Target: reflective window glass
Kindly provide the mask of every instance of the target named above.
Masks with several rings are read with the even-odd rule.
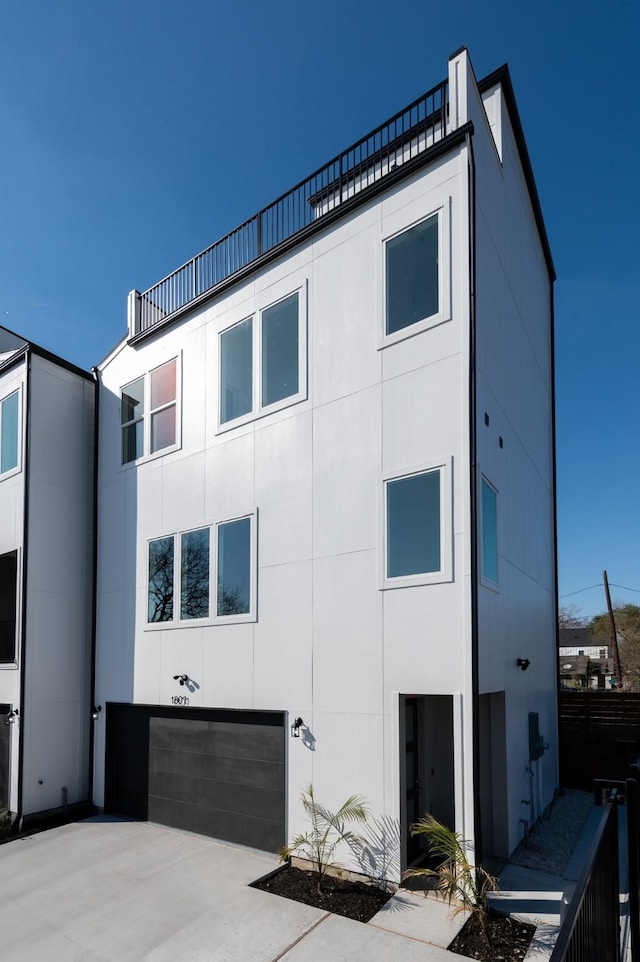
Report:
[[[497,517],[497,493],[483,478],[482,483],[482,575],[489,580],[498,583],[498,577]]]
[[[438,232],[438,216],[435,215],[386,242],[386,333],[391,334],[438,313],[439,307],[438,252],[439,243]]]
[[[299,315],[298,294],[297,292],[262,312],[262,406],[267,406],[283,399],[297,394],[299,390]]]
[[[218,525],[217,531],[218,545],[217,558],[218,566],[217,615],[222,616],[250,613],[251,521],[249,517],[238,520]]]
[[[210,528],[206,528],[184,533],[181,537],[181,570],[180,615],[181,619],[207,618],[209,614],[210,554]]]
[[[251,412],[253,405],[252,392],[253,324],[252,319],[248,318],[223,333],[220,340],[221,357],[220,390],[220,418],[221,424]]]
[[[17,390],[1,402],[0,407],[0,474],[13,470],[18,464],[18,438],[19,416],[19,394]]]
[[[167,622],[173,620],[174,584],[174,537],[165,537],[149,542],[148,606],[148,623]]]
[[[441,539],[440,470],[435,470],[386,482],[387,506],[387,577],[391,578],[436,572],[441,569]]]

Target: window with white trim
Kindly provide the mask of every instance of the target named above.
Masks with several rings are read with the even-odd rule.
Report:
[[[305,299],[302,288],[261,309],[254,315],[245,318],[220,333],[219,368],[219,422],[221,427],[227,427],[276,410],[303,399],[306,379],[306,330],[303,321]]]
[[[451,581],[452,573],[451,511],[449,492],[449,461],[417,468],[409,472],[387,476],[383,481],[383,502],[382,587],[388,588]]]
[[[498,583],[498,542],[497,519],[497,490],[482,476],[481,485],[481,570],[482,578],[497,586]]]
[[[383,307],[383,334],[380,347],[397,342],[450,319],[451,313],[450,252],[450,198],[420,221],[410,225],[402,224],[401,228],[385,237],[383,243],[383,269],[384,284]],[[386,220],[387,225],[393,229],[400,219],[397,213]]]
[[[8,474],[17,470],[19,463],[20,407],[20,392],[16,390],[0,401],[0,477]]]
[[[17,610],[17,584],[18,574],[17,561],[18,555],[17,551],[14,551],[0,555],[0,664],[9,665],[16,664]]]
[[[147,624],[170,626],[207,622],[217,623],[255,620],[256,614],[256,513],[148,541],[147,597]]]
[[[123,465],[147,456],[153,456],[175,450],[179,447],[179,366],[177,358],[172,358],[122,388],[120,409],[121,425],[121,456]]]

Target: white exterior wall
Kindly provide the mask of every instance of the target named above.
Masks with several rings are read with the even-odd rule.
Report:
[[[62,787],[66,787],[68,804],[87,800],[90,714],[93,448],[94,386],[90,381],[32,353],[30,377],[30,439],[27,598],[26,623],[25,696],[20,723],[25,740],[23,792],[23,815],[42,811],[63,805]]]
[[[318,798],[333,808],[354,792],[365,794],[377,815],[400,817],[398,694],[456,694],[463,720],[456,724],[457,821],[460,829],[472,835],[471,773],[468,554],[464,532],[468,528],[467,289],[466,160],[455,152],[366,206],[192,316],[135,348],[121,346],[102,366],[100,482],[97,699],[167,705],[178,690],[172,675],[186,673],[200,686],[190,695],[190,706],[283,710],[302,717],[315,738],[315,751],[288,739],[288,836],[303,828],[299,791],[311,781]],[[174,628],[146,627],[147,540],[253,511],[258,510],[258,617],[256,623]],[[308,399],[220,434],[217,430],[219,331],[299,287],[305,292],[308,339]],[[442,458],[450,465],[452,516],[447,520],[453,555],[453,581],[417,587],[380,591],[382,499],[382,477]],[[450,244],[445,254],[452,319],[381,349],[383,317],[383,239],[442,207],[448,211]],[[135,465],[120,466],[119,392],[123,385],[176,355],[182,359],[182,450]],[[96,726],[95,802],[104,798],[104,726]]]
[[[22,430],[19,447],[19,470],[0,480],[0,554],[17,551],[18,581],[16,653],[18,657],[15,665],[0,665],[0,702],[9,704],[20,709],[20,677],[21,661],[20,657],[21,641],[20,627],[21,617],[21,589],[24,540],[24,429],[26,416],[25,393],[25,364],[23,360],[0,375],[0,400],[20,389],[20,413]],[[10,785],[9,798],[0,800],[6,802],[10,810],[16,812],[18,803],[19,741],[20,720],[11,726],[10,737]]]
[[[551,283],[508,115],[500,89],[486,97],[497,150],[474,85],[469,85],[469,111],[474,124],[474,151],[476,168],[477,386],[477,450],[478,504],[481,511],[481,479],[483,475],[498,491],[498,587],[479,583],[479,693],[505,692],[506,753],[510,765],[507,786],[508,852],[513,849],[522,836],[521,818],[531,823],[551,799],[557,783],[555,575],[552,403]],[[528,712],[539,712],[540,733],[550,746],[541,759],[529,765]],[[532,662],[526,672],[517,668],[518,657]]]

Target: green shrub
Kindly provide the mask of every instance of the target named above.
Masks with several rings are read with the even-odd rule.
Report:
[[[359,838],[345,826],[351,822],[364,823],[368,817],[367,802],[362,796],[352,795],[343,804],[337,812],[333,813],[316,801],[313,792],[313,786],[309,785],[301,794],[301,800],[310,824],[309,830],[295,837],[289,845],[281,849],[279,853],[282,861],[287,861],[293,854],[309,860],[318,876],[317,888],[320,893],[327,871],[334,866],[333,856],[338,845],[342,842],[349,844],[355,843]]]

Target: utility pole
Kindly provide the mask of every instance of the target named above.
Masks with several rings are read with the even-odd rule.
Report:
[[[603,580],[605,591],[610,622],[611,647],[613,652],[614,666],[614,670],[616,681],[616,687],[618,691],[622,690],[622,674],[620,664],[616,630],[614,616],[612,607],[606,569],[603,573]]]

